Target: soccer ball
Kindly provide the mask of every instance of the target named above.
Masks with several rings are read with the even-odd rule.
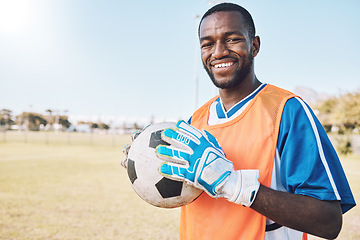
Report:
[[[203,191],[181,181],[177,181],[166,178],[159,173],[159,166],[163,161],[156,156],[155,149],[159,144],[166,145],[170,145],[161,139],[161,132],[166,128],[174,128],[176,123],[169,122],[165,122],[148,126],[137,136],[131,145],[128,155],[127,171],[129,179],[135,192],[145,201],[155,206],[163,208],[173,208],[182,206],[190,203],[196,199]]]

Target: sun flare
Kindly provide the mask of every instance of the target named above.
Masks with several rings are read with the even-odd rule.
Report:
[[[29,6],[28,1],[22,0],[0,0],[0,35],[17,34],[24,30],[25,26],[26,26],[29,15]]]

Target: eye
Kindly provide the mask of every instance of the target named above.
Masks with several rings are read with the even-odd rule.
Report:
[[[200,45],[201,49],[206,49],[210,48],[215,44],[212,42],[205,42],[201,43],[201,47]]]
[[[243,41],[243,39],[241,38],[232,37],[234,38],[230,38],[226,39],[226,43],[237,43]]]

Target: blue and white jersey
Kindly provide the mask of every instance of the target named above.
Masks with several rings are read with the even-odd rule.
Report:
[[[301,98],[295,97],[287,101],[284,108],[281,120],[273,169],[271,184],[271,189],[310,196],[322,200],[336,200],[340,201],[343,214],[356,205],[339,159],[325,131],[315,115],[308,105]],[[259,91],[267,85],[263,84],[226,112],[220,98],[211,105],[208,123],[210,125],[220,124],[231,120],[239,116]],[[302,233],[279,225],[274,224],[271,220],[267,220],[268,229],[265,236],[265,240],[282,239],[302,239]]]

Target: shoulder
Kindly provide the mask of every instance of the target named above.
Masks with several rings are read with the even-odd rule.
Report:
[[[293,97],[288,99],[285,105],[281,118],[277,145],[280,154],[281,156],[285,149],[292,149],[295,156],[301,147],[305,151],[310,151],[308,149],[317,149],[312,146],[317,146],[320,139],[324,142],[328,142],[328,138],[326,133],[321,124],[312,110],[309,105],[305,102],[299,97]],[[330,143],[326,145],[328,145],[332,147]]]
[[[207,102],[195,111],[192,115],[188,122],[192,124],[207,116],[209,111],[210,105],[220,97],[218,96],[216,96],[212,98]]]
[[[303,120],[306,123],[310,123],[316,119],[316,117],[314,113],[308,104],[299,97],[295,96],[288,99],[285,104],[282,116],[282,122],[287,122],[288,124],[299,123],[304,123]]]

